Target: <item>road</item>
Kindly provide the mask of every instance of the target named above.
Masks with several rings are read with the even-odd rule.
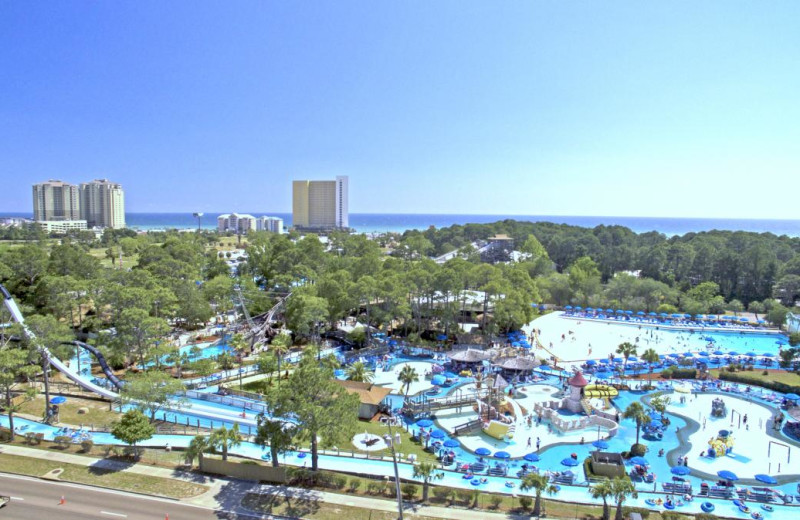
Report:
[[[73,484],[47,481],[34,478],[0,473],[0,495],[12,496],[10,503],[0,510],[0,519],[28,520],[32,519],[71,520],[169,520],[247,520],[261,517],[214,510],[171,500]],[[60,503],[62,495],[65,499],[65,504]]]

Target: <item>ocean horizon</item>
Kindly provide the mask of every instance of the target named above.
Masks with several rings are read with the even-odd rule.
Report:
[[[683,235],[687,233],[716,230],[743,231],[800,237],[800,220],[766,219],[667,218],[659,217],[579,216],[527,215],[420,214],[395,214],[351,213],[349,217],[351,228],[360,233],[402,232],[414,229],[424,230],[430,227],[443,228],[453,225],[484,224],[508,219],[532,222],[548,222],[592,228],[601,225],[617,225],[626,227],[637,233],[642,233],[654,231],[670,236]],[[129,228],[140,230],[179,229],[197,229],[197,219],[190,213],[126,213],[126,223]],[[205,213],[201,220],[201,228],[206,229],[216,229],[216,218],[224,212]],[[286,227],[292,227],[292,213],[241,212],[259,216],[272,216],[282,218]],[[0,217],[17,217],[32,218],[32,213],[17,213],[0,213]]]

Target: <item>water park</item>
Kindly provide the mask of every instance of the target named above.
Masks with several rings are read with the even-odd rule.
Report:
[[[797,430],[799,396],[712,377],[710,371],[733,362],[775,369],[777,354],[789,339],[776,331],[738,320],[708,320],[695,316],[653,316],[568,309],[544,314],[520,330],[495,339],[490,345],[444,344],[437,348],[422,348],[378,334],[370,347],[358,352],[336,344],[328,348],[344,365],[360,362],[375,372],[371,382],[359,391],[363,413],[386,427],[387,436],[366,432],[355,434],[350,446],[320,451],[319,468],[389,479],[396,475],[392,457],[372,454],[391,446],[397,454],[397,474],[402,481],[419,482],[415,474],[416,457],[390,432],[400,428],[437,461],[437,485],[517,496],[531,493],[520,489],[523,476],[534,472],[545,476],[558,488],[554,500],[597,505],[589,489],[606,476],[629,477],[639,494],[625,505],[660,511],[671,510],[688,514],[708,513],[735,518],[792,518],[800,504],[800,474],[790,462],[800,446]],[[157,418],[189,428],[186,434],[156,434],[144,446],[186,448],[195,429],[237,425],[247,440],[229,450],[234,454],[255,460],[270,460],[263,447],[253,443],[259,413],[267,413],[257,395],[233,391],[220,382],[254,374],[246,368],[243,374],[219,373],[199,379],[188,379],[181,406],[160,411]],[[66,363],[50,355],[50,365],[80,388],[115,403],[122,384],[96,349],[76,341],[78,356]],[[109,433],[17,418],[14,426],[21,432],[34,432],[48,439],[66,435],[79,442],[90,437],[95,444],[118,443]],[[307,463],[307,450],[297,448],[279,454],[283,465],[304,467]],[[673,367],[693,368],[698,374],[692,379],[661,378],[659,374]],[[7,291],[3,290],[5,306],[16,323],[24,324],[24,317]],[[223,341],[194,346],[211,357],[226,348]],[[644,361],[639,356],[648,348],[659,354],[657,360]],[[617,352],[623,342],[634,346],[637,354]],[[94,363],[101,367],[105,380],[86,368]],[[418,377],[403,382],[401,373],[413,371]],[[69,397],[56,396],[49,403],[57,406]],[[346,369],[336,371],[338,379],[346,380]],[[8,427],[7,416],[1,416],[0,426]]]

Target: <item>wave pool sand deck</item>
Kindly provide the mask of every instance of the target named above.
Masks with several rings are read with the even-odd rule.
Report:
[[[613,320],[592,320],[564,317],[563,312],[553,312],[540,317],[525,326],[523,330],[529,335],[533,329],[541,330],[539,340],[546,349],[563,361],[580,361],[606,358],[611,354],[618,356],[615,351],[620,343],[627,342],[636,345],[639,355],[648,348],[652,348],[659,354],[683,353],[687,351],[696,352],[707,352],[709,343],[707,337],[714,338],[713,349],[727,352],[736,351],[740,354],[750,351],[760,354],[766,353],[777,354],[779,347],[777,341],[788,342],[786,337],[776,333],[756,332],[741,333],[734,331],[727,331],[712,327],[701,331],[697,328],[692,334],[689,329],[679,330],[665,329],[654,324],[634,322],[617,322]]]

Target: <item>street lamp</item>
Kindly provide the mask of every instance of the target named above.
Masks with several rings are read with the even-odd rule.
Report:
[[[198,224],[198,231],[200,231],[201,227],[201,219],[204,215],[204,213],[202,212],[194,212],[193,215],[193,217],[197,218]]]

